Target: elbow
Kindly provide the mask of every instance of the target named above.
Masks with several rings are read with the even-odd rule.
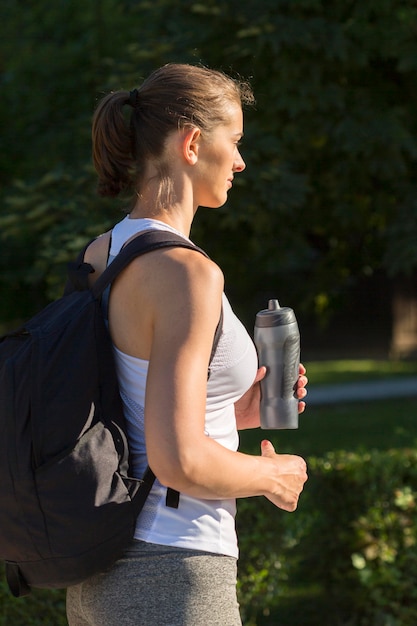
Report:
[[[149,454],[148,461],[151,468],[160,483],[166,487],[182,492],[192,492],[194,487],[199,485],[200,465],[197,459],[191,458],[183,459],[173,457],[161,459],[158,454],[154,455]]]

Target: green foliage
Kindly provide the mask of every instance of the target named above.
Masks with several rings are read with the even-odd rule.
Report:
[[[34,590],[29,596],[16,599],[9,592],[4,576],[4,567],[0,563],[0,626],[67,626],[65,614],[65,592],[62,590]]]
[[[292,581],[290,577],[290,570],[292,562],[292,551],[294,547],[300,540],[299,534],[300,528],[296,525],[300,517],[291,516],[292,526],[287,525],[284,513],[274,509],[273,505],[264,498],[254,498],[239,501],[238,506],[237,526],[238,530],[240,550],[238,584],[238,593],[243,623],[247,626],[259,624],[258,619],[271,616],[292,592]]]
[[[417,520],[415,512],[417,493],[417,452],[392,450],[387,452],[345,453],[330,453],[323,458],[309,458],[310,479],[297,512],[291,515],[274,510],[267,502],[250,501],[241,506],[238,518],[241,550],[240,569],[240,593],[246,626],[266,624],[294,624],[332,626],[411,626],[417,621],[417,591],[414,583],[417,572]]]
[[[110,212],[108,204],[95,198],[94,193],[94,179],[90,167],[72,174],[69,170],[48,172],[33,183],[17,180],[5,200],[9,212],[0,216],[0,238],[2,242],[2,262],[4,269],[0,278],[5,296],[0,303],[0,316],[3,320],[14,319],[16,309],[15,294],[21,294],[19,310],[21,314],[28,313],[35,307],[39,308],[47,302],[59,296],[62,291],[68,261],[73,260],[86,242],[109,228],[114,220],[115,207]]]
[[[321,0],[284,0],[209,2],[162,0],[136,2],[107,0],[50,4],[40,0],[22,8],[18,2],[1,5],[0,57],[4,59],[2,82],[0,157],[0,214],[7,220],[15,214],[15,205],[4,199],[17,194],[10,181],[17,178],[38,189],[30,208],[35,211],[50,203],[49,189],[37,183],[47,175],[81,178],[90,159],[90,117],[98,96],[109,89],[134,86],[153,68],[168,61],[200,62],[251,78],[257,99],[256,110],[248,111],[243,152],[248,168],[237,180],[226,209],[199,212],[192,235],[222,266],[239,311],[256,308],[266,293],[277,292],[301,311],[315,311],[323,319],[346,298],[351,286],[362,277],[370,277],[381,268],[395,276],[417,268],[417,219],[415,171],[417,153],[416,104],[417,44],[415,38],[417,11],[412,0],[374,0],[326,3]],[[4,303],[0,316],[16,317],[25,312],[34,292],[50,298],[57,279],[48,277],[49,267],[39,257],[46,254],[51,260],[60,248],[48,231],[55,228],[55,220],[42,217],[38,229],[9,232],[2,240],[0,289]],[[94,223],[96,201],[92,185],[82,198],[75,197],[73,217],[67,228],[69,238],[74,231],[87,238],[85,210],[92,211],[88,227]],[[65,204],[72,195],[68,180],[55,186],[56,198]],[[10,258],[18,258],[18,287],[12,284]],[[117,219],[117,209],[108,215],[107,224]]]

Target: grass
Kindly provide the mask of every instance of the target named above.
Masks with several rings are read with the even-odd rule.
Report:
[[[317,361],[309,362],[305,364],[310,384],[318,385],[323,384],[336,384],[346,382],[353,382],[367,380],[376,380],[401,376],[417,375],[417,361],[395,361],[359,359],[361,360]]]
[[[342,403],[338,405],[308,407],[308,396],[306,410],[300,417],[298,429],[293,431],[248,431],[241,433],[241,449],[256,454],[262,437],[270,439],[278,452],[291,452],[306,456],[320,456],[332,450],[346,450],[404,448],[417,445],[417,387],[415,398],[398,398],[378,401]],[[417,375],[417,362],[361,361],[348,360],[306,363],[306,367],[310,385],[350,382],[361,380],[372,380],[402,376]]]
[[[417,445],[417,396],[416,398],[396,399],[363,403],[351,403],[337,406],[313,407],[309,408],[300,416],[299,429],[291,431],[247,431],[241,434],[241,448],[252,453],[256,453],[262,438],[270,439],[274,445],[277,452],[290,452],[306,456],[321,456],[330,451],[339,450],[355,451],[363,449],[371,449],[386,450],[392,448],[404,448]]]

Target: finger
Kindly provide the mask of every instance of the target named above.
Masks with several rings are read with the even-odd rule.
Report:
[[[306,373],[306,369],[302,363],[300,363],[299,366],[299,373],[300,375],[304,375]]]
[[[299,388],[304,387],[308,384],[308,379],[306,376],[302,375],[300,375],[297,382],[297,385]]]
[[[298,404],[298,413],[300,414],[304,412],[306,405],[306,403],[302,401],[299,401]]]
[[[261,366],[258,370],[255,378],[254,383],[255,384],[264,378],[266,374],[267,370],[267,369],[265,366]]]
[[[297,398],[301,400],[302,399],[306,397],[308,392],[306,388],[305,390],[305,387],[298,387],[296,393]]]

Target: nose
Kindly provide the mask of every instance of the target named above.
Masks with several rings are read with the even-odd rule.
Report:
[[[237,153],[236,161],[235,159],[233,170],[235,172],[239,172],[243,171],[246,167],[246,165],[239,151]]]

